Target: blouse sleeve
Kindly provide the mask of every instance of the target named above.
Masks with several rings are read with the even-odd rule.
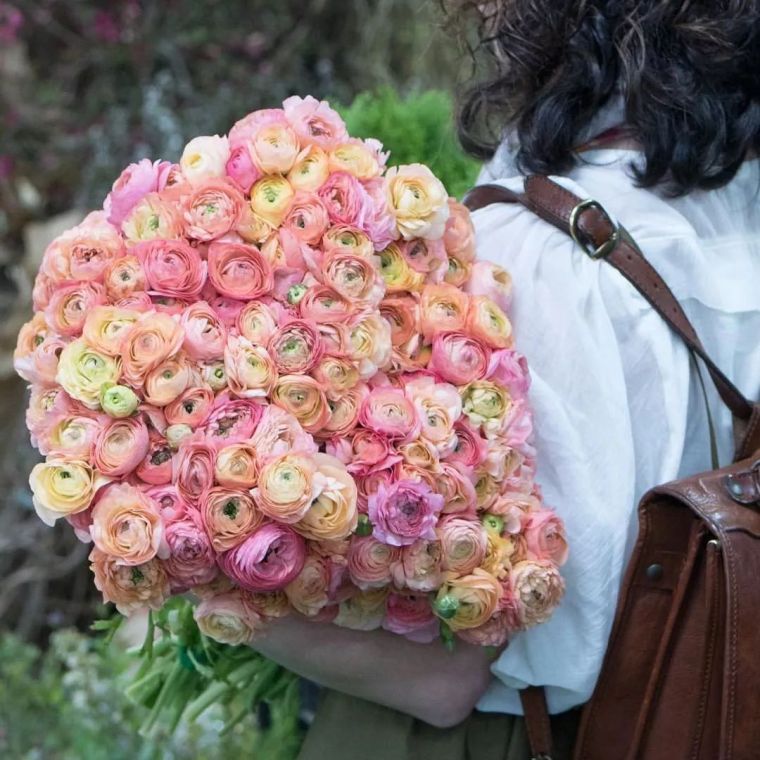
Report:
[[[635,509],[642,480],[654,483],[665,459],[671,467],[680,460],[686,399],[670,397],[668,388],[688,385],[688,358],[638,294],[612,267],[586,256],[568,237],[520,207],[500,203],[474,213],[479,256],[505,267],[513,277],[514,295],[511,312],[517,349],[527,357],[532,379],[531,391],[538,465],[537,479],[546,501],[565,521],[570,549],[569,560],[562,569],[567,595],[548,623],[515,635],[492,668],[496,680],[479,705],[479,709],[522,713],[515,689],[530,685],[546,685],[550,712],[560,712],[587,701],[593,690],[608,639],[625,564],[635,535]],[[643,468],[651,458],[650,471],[641,473],[632,428],[632,415],[646,413],[651,422],[649,434],[655,448],[644,456]],[[564,182],[584,198],[583,190]]]

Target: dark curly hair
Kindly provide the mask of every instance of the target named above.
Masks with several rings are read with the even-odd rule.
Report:
[[[564,173],[575,164],[574,152],[583,128],[617,91],[623,98],[627,126],[642,149],[645,161],[633,168],[637,182],[644,187],[660,184],[673,195],[718,187],[730,181],[745,158],[760,147],[760,0],[489,0],[444,0],[444,5],[458,26],[462,15],[474,11],[478,17],[478,39],[473,51],[477,61],[483,52],[491,65],[484,79],[469,87],[461,99],[458,120],[459,137],[466,150],[480,159],[491,158],[506,128],[515,128],[519,141],[518,165],[524,173]]]

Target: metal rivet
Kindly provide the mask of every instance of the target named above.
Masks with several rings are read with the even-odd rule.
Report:
[[[660,580],[662,577],[664,572],[663,568],[661,564],[656,563],[649,566],[646,570],[646,574],[648,579],[654,581]]]

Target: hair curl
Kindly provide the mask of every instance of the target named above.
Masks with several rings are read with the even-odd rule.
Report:
[[[627,126],[643,151],[644,162],[632,168],[639,184],[646,187],[662,184],[673,195],[725,185],[735,174],[745,157],[760,148],[760,0],[493,0],[444,2],[454,21],[473,9],[479,15],[478,41],[472,53],[485,53],[491,64],[489,75],[463,93],[458,119],[459,137],[465,149],[478,158],[491,158],[506,128],[515,128],[519,142],[518,165],[524,173],[564,173],[576,163],[574,152],[585,124],[618,92],[622,96]]]

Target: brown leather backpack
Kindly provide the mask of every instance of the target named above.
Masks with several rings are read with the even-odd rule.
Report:
[[[615,225],[599,202],[579,198],[545,176],[527,178],[524,193],[517,194],[495,184],[475,187],[465,201],[471,210],[495,203],[520,203],[573,238],[590,257],[608,262],[632,283],[706,367],[722,399],[735,417],[736,453],[735,464],[652,489],[639,504],[639,536],[626,573],[601,674],[590,702],[585,706],[575,750],[575,760],[758,760],[760,753],[760,405],[749,402],[710,359],[675,297],[623,228]],[[551,731],[542,688],[530,688],[522,692],[529,737],[534,758],[551,759]]]

